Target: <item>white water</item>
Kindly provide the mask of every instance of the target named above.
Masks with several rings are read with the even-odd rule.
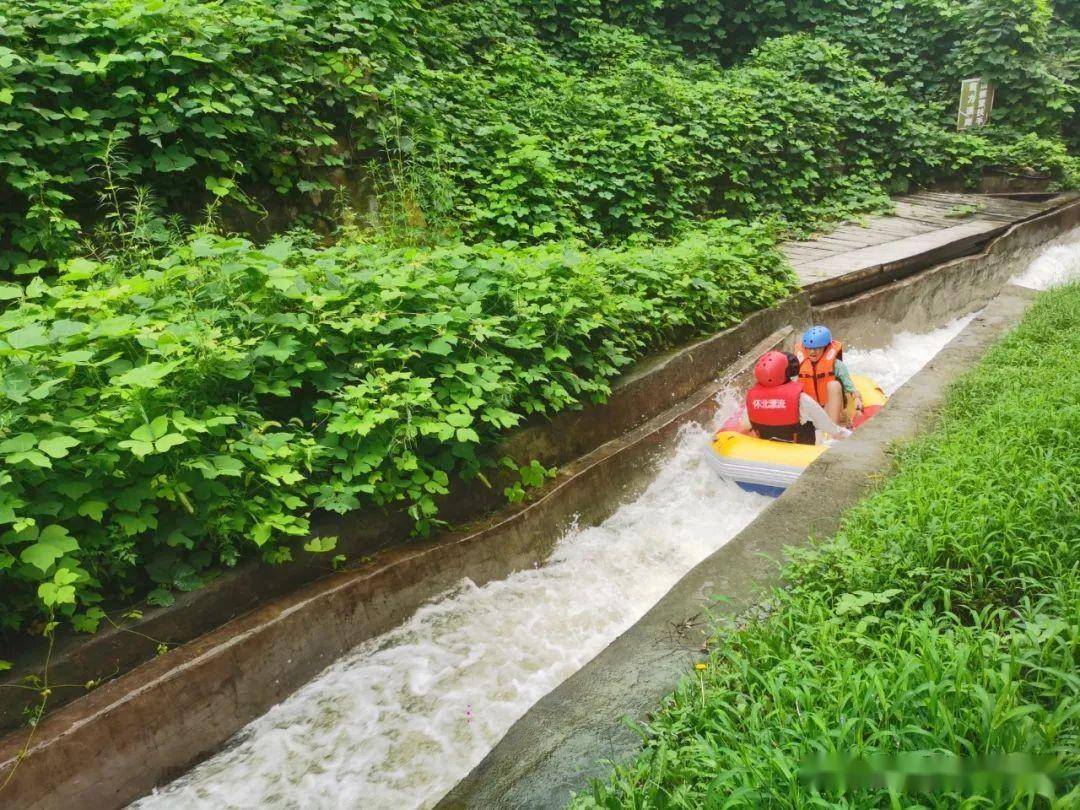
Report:
[[[362,808],[402,810],[432,805],[480,760],[515,720],[641,616],[694,565],[726,543],[770,502],[767,498],[747,493],[717,478],[706,466],[700,450],[708,432],[695,427],[683,431],[676,451],[644,494],[599,526],[568,532],[545,565],[478,588],[468,581],[421,609],[404,625],[353,650],[288,699],[242,729],[226,750],[134,805],[141,810],[161,808]],[[846,352],[851,369],[875,378],[889,393],[895,390],[960,331],[972,315],[927,334],[898,334],[887,350]],[[1046,261],[1075,270],[1080,243],[1057,259],[1052,247],[1030,267]],[[728,391],[718,404],[718,421],[735,411],[736,395]]]
[[[892,394],[921,368],[974,318],[976,313],[972,313],[931,332],[919,334],[908,332],[897,333],[888,347],[874,350],[845,350],[845,361],[853,372],[870,377],[888,394]]]
[[[1011,283],[1039,290],[1044,290],[1067,283],[1080,277],[1080,226],[1052,242],[1028,267],[1025,271],[1013,277]]]

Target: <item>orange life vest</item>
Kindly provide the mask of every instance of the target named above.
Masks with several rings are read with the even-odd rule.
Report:
[[[840,341],[833,340],[816,363],[811,361],[807,355],[804,347],[800,343],[796,348],[796,355],[799,361],[799,379],[803,386],[803,390],[820,404],[824,406],[828,400],[827,387],[829,382],[836,379],[835,370],[836,361],[842,359],[843,346]]]

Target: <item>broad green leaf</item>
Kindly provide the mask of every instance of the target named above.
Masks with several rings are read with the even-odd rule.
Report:
[[[459,442],[479,442],[480,440],[478,435],[474,429],[470,428],[459,428],[456,432],[456,437]]]
[[[65,340],[88,331],[89,327],[85,322],[68,319],[61,319],[53,322],[50,332],[50,337],[53,342]]]
[[[40,346],[47,345],[50,341],[43,325],[35,323],[5,334],[3,338],[12,348],[22,350],[33,348]]]
[[[79,548],[77,541],[70,535],[67,529],[62,526],[56,524],[52,524],[42,529],[38,537],[38,541],[42,543],[46,543],[58,549],[61,553],[65,553],[73,551]]]
[[[97,262],[86,259],[87,258],[78,257],[63,263],[61,267],[61,276],[67,281],[76,281],[89,279],[95,276],[101,271],[102,265]]]
[[[55,361],[60,364],[82,365],[92,360],[94,356],[94,352],[87,350],[74,350],[59,354],[55,357]]]
[[[55,489],[74,501],[79,500],[93,489],[93,485],[85,481],[64,481],[56,484]]]
[[[24,462],[42,468],[51,468],[52,464],[49,458],[44,454],[36,450],[33,450],[21,453],[16,453],[6,456],[5,460],[8,465],[16,465]]]
[[[96,500],[90,500],[80,504],[78,508],[78,514],[84,516],[89,517],[96,522],[101,522],[104,513],[107,507],[107,502]]]
[[[95,606],[88,609],[83,613],[78,613],[72,616],[72,625],[78,632],[93,633],[97,632],[101,620],[105,618],[106,614],[101,608]]]
[[[263,546],[269,539],[274,528],[268,523],[260,523],[255,526],[251,533],[251,539],[259,547]]]
[[[38,448],[52,458],[57,459],[67,456],[71,448],[79,445],[79,440],[66,436],[57,436],[42,440],[38,444]]]
[[[125,440],[117,443],[119,447],[129,450],[132,454],[141,459],[148,455],[153,454],[155,450],[153,442],[134,440]]]
[[[164,416],[160,416],[149,422],[141,425],[134,429],[130,435],[133,440],[141,442],[151,443],[155,440],[165,435],[168,430],[168,419]]]
[[[51,544],[38,542],[22,550],[19,557],[23,562],[38,568],[44,575],[54,562],[62,556],[63,552]]]
[[[75,603],[75,588],[70,585],[61,585],[51,582],[44,582],[39,585],[38,590],[38,595],[47,607],[53,607],[59,605]]]
[[[325,553],[336,549],[337,537],[333,536],[322,536],[316,537],[304,543],[304,550],[314,553]]]
[[[239,459],[223,455],[213,456],[213,463],[221,475],[232,475],[237,476],[241,474],[244,469],[244,463]]]
[[[185,171],[190,168],[195,164],[195,159],[185,154],[180,150],[174,147],[167,150],[153,153],[153,161],[157,170],[164,173]]]
[[[61,378],[53,378],[55,379],[45,381],[30,390],[27,395],[30,399],[37,400],[43,399],[50,395],[53,389],[65,381]]]
[[[62,567],[58,569],[54,575],[54,582],[58,585],[65,585],[73,583],[77,581],[79,577],[76,573],[68,569]]]
[[[169,433],[154,442],[154,447],[156,452],[164,452],[173,447],[185,443],[188,438],[176,433]]]
[[[172,53],[173,56],[177,56],[201,63],[211,64],[215,61],[197,52],[188,50],[174,50]]]
[[[111,382],[116,385],[127,387],[154,387],[173,370],[174,365],[170,363],[152,362],[143,365],[137,366],[124,373],[112,378]]]
[[[24,433],[0,443],[0,453],[5,454],[10,453],[25,452],[34,448],[37,443],[37,437],[31,433]]]
[[[235,189],[235,182],[229,178],[222,178],[211,176],[207,176],[204,182],[206,189],[218,197],[228,197]]]

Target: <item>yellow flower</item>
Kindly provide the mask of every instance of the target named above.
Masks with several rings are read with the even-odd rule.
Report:
[[[707,669],[707,664],[703,663],[699,663],[695,665],[695,669],[700,671],[703,670]]]

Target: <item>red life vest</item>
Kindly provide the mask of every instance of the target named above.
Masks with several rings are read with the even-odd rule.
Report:
[[[827,404],[828,398],[827,387],[829,382],[836,379],[835,370],[836,361],[842,359],[843,346],[841,342],[833,340],[816,363],[810,360],[804,347],[800,344],[796,347],[796,355],[799,361],[799,379],[805,392],[823,406]]]
[[[750,422],[760,438],[800,443],[815,444],[813,424],[804,425],[800,422],[799,399],[803,392],[803,385],[797,381],[772,387],[768,387],[758,384],[752,387],[747,394],[746,401],[747,414]]]

